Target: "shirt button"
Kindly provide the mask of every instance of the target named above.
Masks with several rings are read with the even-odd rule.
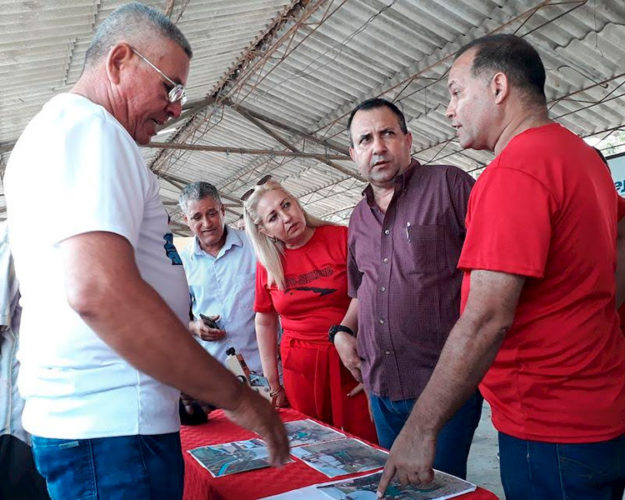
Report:
[[[386,256],[384,259],[383,257],[383,262],[386,263],[388,263],[389,260]]]
[[[389,229],[385,229],[384,233],[387,235],[390,234],[390,230]]]
[[[385,353],[386,355],[390,355],[391,353],[391,351],[390,350],[386,350]]]
[[[384,319],[380,318],[379,321],[379,322],[382,326],[384,323]]]
[[[385,287],[381,287],[380,290],[380,292],[385,292],[386,290],[386,288]]]

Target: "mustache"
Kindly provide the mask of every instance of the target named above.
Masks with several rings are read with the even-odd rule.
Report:
[[[384,155],[372,155],[370,162],[370,167],[373,167],[379,163],[382,162],[388,161],[388,158]]]

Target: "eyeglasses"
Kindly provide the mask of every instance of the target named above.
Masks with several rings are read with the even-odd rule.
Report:
[[[241,201],[246,201],[254,192],[256,188],[257,187],[262,185],[269,181],[272,177],[270,174],[264,176],[257,182],[255,186],[251,188],[247,191],[240,197]]]
[[[135,49],[131,46],[131,50],[145,62],[153,69],[161,75],[172,87],[168,94],[168,98],[170,103],[174,103],[180,101],[182,106],[187,102],[186,91],[184,85],[175,82],[166,75],[157,67],[145,57]]]

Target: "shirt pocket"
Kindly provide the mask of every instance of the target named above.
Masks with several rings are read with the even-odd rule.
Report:
[[[406,242],[407,254],[407,271],[414,273],[429,273],[443,271],[447,266],[447,261],[445,245],[445,226],[441,225],[411,225],[407,224],[402,239]]]

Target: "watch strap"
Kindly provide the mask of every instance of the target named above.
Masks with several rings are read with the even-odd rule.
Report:
[[[354,332],[349,327],[342,325],[338,324],[340,325],[332,325],[329,330],[328,335],[329,342],[333,344],[336,334],[340,332],[344,332],[354,337],[356,336]]]

